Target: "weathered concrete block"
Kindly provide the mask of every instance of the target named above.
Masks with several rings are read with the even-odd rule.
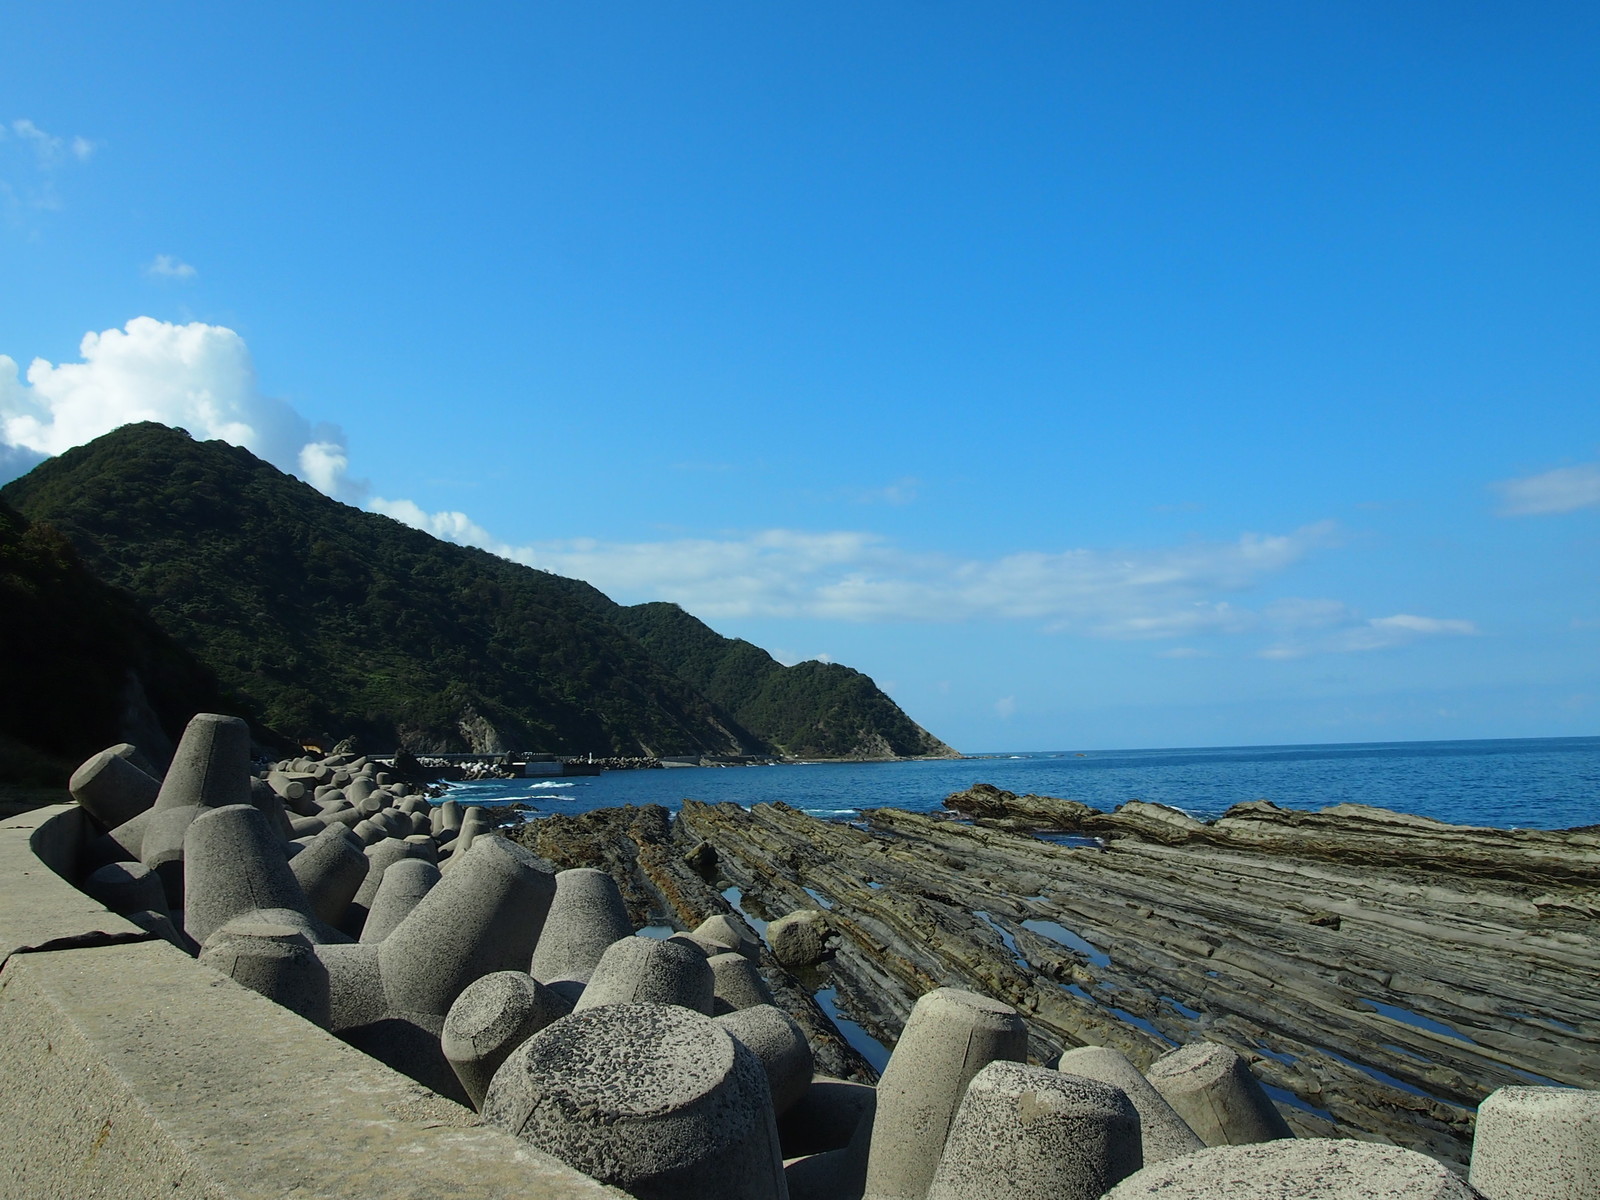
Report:
[[[713,1015],[719,1016],[725,1013],[774,1003],[772,995],[755,963],[741,955],[731,951],[715,955],[707,959],[713,978]]]
[[[474,1106],[480,1110],[494,1074],[515,1049],[539,1031],[570,1012],[571,1004],[520,970],[487,974],[470,984],[456,1000],[444,1022],[441,1034],[441,1048]]]
[[[369,869],[369,861],[348,829],[344,825],[335,824],[321,829],[304,850],[290,861],[290,870],[300,884],[315,916],[328,925],[338,927]]]
[[[327,973],[329,992],[329,1029],[336,1034],[381,1020],[387,1014],[387,1001],[383,991],[377,944],[345,943],[314,945],[313,950]]]
[[[184,843],[185,880],[184,931],[202,944],[213,931],[238,916],[264,909],[290,909],[310,919],[313,911],[282,852],[280,843],[261,811],[247,805],[233,805],[202,811],[188,827]]]
[[[774,956],[782,966],[793,969],[816,965],[827,957],[830,929],[823,913],[810,909],[802,909],[787,914],[770,923],[765,936]]]
[[[1204,1147],[1204,1143],[1124,1054],[1112,1048],[1093,1046],[1068,1049],[1060,1057],[1058,1070],[1067,1074],[1098,1080],[1121,1088],[1133,1104],[1140,1118],[1144,1164],[1149,1165],[1194,1152]]]
[[[1545,1087],[1505,1087],[1492,1092],[1479,1106],[1471,1157],[1469,1181],[1490,1200],[1593,1200],[1600,1195],[1600,1091]]]
[[[865,1195],[883,1200],[924,1200],[957,1110],[974,1075],[992,1061],[1023,1061],[1027,1048],[1027,1030],[1018,1012],[1009,1005],[961,989],[939,988],[918,999],[880,1081],[866,1176]]]
[[[555,890],[554,877],[540,860],[519,845],[500,838],[484,838],[459,859],[453,872],[436,884],[391,934],[378,944],[385,992],[393,1010],[438,1014],[441,1021],[460,992],[475,979],[494,971],[523,969],[530,960]]]
[[[345,918],[340,927],[345,932],[353,936],[359,936],[369,915],[370,909],[386,871],[393,865],[403,860],[423,857],[419,848],[399,838],[385,837],[366,847],[364,852],[369,864],[368,870],[347,909]]]
[[[250,768],[248,726],[237,717],[201,713],[189,720],[153,806],[159,810],[196,806],[219,807],[250,802],[249,788]]]
[[[645,1200],[788,1200],[766,1077],[756,1057],[711,1020],[672,1004],[616,1004],[592,1009],[560,1019],[515,1050],[494,1077],[484,1104],[484,1118],[559,1160]]]
[[[868,1084],[814,1075],[811,1085],[796,1103],[778,1118],[778,1127],[784,1158],[788,1159],[840,1150],[848,1146],[864,1126],[869,1135],[877,1097],[877,1089]],[[860,1157],[864,1171],[865,1153]]]
[[[1483,1200],[1480,1193],[1441,1164],[1417,1152],[1398,1147],[1348,1140],[1324,1139],[1281,1139],[1263,1143],[1215,1147],[1143,1168],[1106,1193],[1105,1200],[1232,1200],[1243,1197],[1280,1200]]]
[[[259,920],[254,913],[232,920],[215,931],[202,946],[199,961],[324,1029],[330,1024],[329,976],[301,929]]]
[[[98,868],[86,876],[83,887],[84,892],[113,911],[124,914],[148,910],[170,915],[161,879],[152,871],[141,863],[112,863]]]
[[[78,767],[69,780],[69,790],[75,800],[87,810],[104,829],[112,831],[152,807],[160,789],[160,783],[116,752],[114,748],[104,750],[91,757]]]
[[[1148,1080],[1207,1146],[1251,1144],[1295,1136],[1242,1059],[1231,1048],[1212,1042],[1198,1042],[1179,1048],[1157,1059],[1146,1073]]]
[[[184,906],[184,841],[189,825],[201,813],[208,810],[200,806],[191,805],[172,808],[156,808],[143,817],[144,823],[140,840],[140,860],[161,878],[170,908],[176,910]]]
[[[294,836],[290,816],[281,799],[264,781],[258,778],[251,778],[249,782],[250,796],[250,803],[267,817],[269,825],[277,834],[281,840],[288,840]]]
[[[741,918],[734,913],[715,915],[705,920],[692,931],[692,935],[696,940],[717,948],[716,952],[736,952],[753,961],[759,961],[761,950],[761,940]]]
[[[391,864],[385,871],[360,931],[360,942],[379,943],[402,922],[442,877],[436,865],[422,858],[405,858]]]
[[[591,868],[578,868],[558,872],[555,877],[555,895],[531,962],[531,975],[545,984],[567,979],[587,983],[608,946],[634,933],[621,893],[609,873]]]
[[[1016,1062],[993,1062],[974,1075],[956,1115],[927,1194],[929,1200],[970,1200],[975,1197],[1005,1196],[1009,1200],[1099,1200],[1106,1190],[1142,1167],[1139,1116],[1124,1091],[1112,1085]]]
[[[759,1004],[715,1018],[716,1022],[756,1055],[766,1073],[775,1116],[781,1117],[803,1097],[811,1085],[814,1064],[812,1051],[804,1032],[789,1015],[771,1004]]]
[[[622,938],[604,952],[573,1011],[578,1012],[605,1005],[649,1003],[679,1005],[709,1017],[713,1006],[713,977],[705,956],[676,942],[635,936]]]

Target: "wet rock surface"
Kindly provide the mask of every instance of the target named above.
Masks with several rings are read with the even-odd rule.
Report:
[[[1593,923],[1597,840],[1592,833],[1532,834],[1471,830],[1349,805],[1309,815],[1250,804],[1209,825],[1153,804],[1079,817],[1051,841],[1029,834],[1039,811],[1007,810],[1003,798],[986,819],[1015,823],[1007,830],[896,810],[869,810],[857,824],[828,823],[783,805],[685,804],[677,821],[658,809],[617,809],[533,823],[521,835],[557,865],[605,865],[618,878],[636,921],[663,920],[690,928],[734,898],[757,921],[804,907],[824,910],[838,941],[824,979],[849,1015],[885,1046],[892,1046],[917,997],[938,986],[966,987],[1015,1005],[1029,1021],[1031,1059],[1047,1063],[1064,1048],[1099,1044],[1120,1050],[1142,1068],[1176,1046],[1207,1039],[1233,1047],[1265,1084],[1298,1134],[1387,1140],[1457,1163],[1467,1162],[1475,1105],[1495,1088],[1532,1083],[1600,1087],[1600,999],[1592,985],[1600,950]],[[800,1018],[810,999],[775,962],[763,960],[781,1007]],[[714,849],[713,879],[684,860],[704,844]],[[824,1059],[819,1040],[819,1073],[869,1079]]]
[[[736,913],[723,892],[729,884],[716,871],[714,854],[708,858],[695,839],[664,807],[651,805],[596,810],[576,816],[552,816],[529,823],[507,833],[561,870],[590,866],[608,871],[616,881],[628,909],[628,919],[637,927],[668,927],[684,932],[693,931],[711,918]],[[759,971],[775,1005],[795,1020],[812,1046],[816,1073],[842,1080],[876,1082],[877,1072],[847,1041],[813,997],[814,980],[802,981],[781,966],[764,945],[760,952]]]

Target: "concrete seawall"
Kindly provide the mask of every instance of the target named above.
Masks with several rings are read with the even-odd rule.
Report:
[[[0,1105],[6,1136],[0,1150],[0,1195],[47,1200],[72,1197],[269,1198],[520,1198],[524,1200],[604,1200],[621,1194],[541,1154],[291,1013],[209,969],[91,900],[71,884],[89,824],[82,810],[69,803],[0,822]]]

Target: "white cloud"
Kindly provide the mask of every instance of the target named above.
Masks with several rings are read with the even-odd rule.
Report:
[[[197,271],[193,266],[170,255],[159,254],[143,269],[150,277],[186,280],[196,277]]]
[[[0,444],[9,448],[9,455],[52,456],[131,422],[150,420],[183,428],[199,439],[217,438],[242,446],[284,470],[297,473],[328,494],[344,499],[360,499],[364,486],[347,478],[343,435],[335,426],[314,425],[282,400],[261,393],[244,339],[231,329],[199,323],[179,325],[139,316],[122,328],[86,334],[80,344],[81,362],[56,364],[35,358],[20,381],[16,361],[0,354]]]
[[[1209,636],[1270,635],[1266,658],[1382,649],[1429,637],[1477,634],[1471,621],[1404,614],[1368,619],[1337,600],[1289,597],[1252,608],[1245,595],[1279,578],[1308,555],[1339,540],[1336,526],[1326,521],[1283,534],[1245,533],[1231,540],[1124,549],[1078,548],[975,558],[906,550],[874,532],[766,530],[722,536],[625,543],[580,539],[514,545],[502,542],[462,511],[429,512],[410,499],[373,496],[367,483],[350,478],[347,443],[337,427],[310,422],[284,401],[262,394],[245,341],[231,329],[199,323],[177,325],[139,316],[120,329],[84,335],[79,362],[55,364],[36,358],[21,377],[16,362],[0,354],[0,482],[53,455],[133,421],[154,420],[240,445],[324,492],[447,539],[590,583],[624,601],[667,599],[704,618],[802,618],[859,622],[1030,621],[1051,632],[1120,640],[1183,640],[1168,656],[1191,657],[1210,652],[1188,643]]]
[[[978,618],[1035,620],[1054,631],[1127,639],[1165,638],[1204,632],[1238,633],[1259,624],[1260,616],[1221,597],[1250,589],[1292,565],[1313,549],[1334,541],[1335,527],[1325,522],[1285,535],[1246,534],[1233,541],[1125,551],[1077,549],[1060,552],[1025,552],[987,560],[905,551],[877,534],[855,531],[816,533],[774,529],[719,539],[677,539],[651,543],[547,542],[497,552],[560,573],[585,579],[610,594],[670,599],[707,618],[804,617],[865,622],[890,620],[955,621]]]
[[[993,707],[998,716],[1007,720],[1015,714],[1017,706],[1015,696],[1006,696],[996,700]]]
[[[1493,485],[1502,495],[1501,515],[1519,516],[1557,514],[1600,505],[1600,463],[1582,463],[1574,466],[1559,468],[1527,477],[1501,481]]]
[[[1304,632],[1315,633],[1311,638],[1289,638],[1259,652],[1259,657],[1282,660],[1300,658],[1316,653],[1355,653],[1388,649],[1409,644],[1424,638],[1441,637],[1478,636],[1482,632],[1473,621],[1455,618],[1436,618],[1403,613],[1379,618],[1361,618],[1351,610],[1345,610],[1348,615],[1337,623],[1307,626]]]
[[[430,514],[410,499],[391,500],[375,496],[366,505],[369,509],[448,541],[475,546],[514,560],[521,560],[516,548],[497,541],[485,529],[474,522],[464,513],[457,511],[443,511]]]

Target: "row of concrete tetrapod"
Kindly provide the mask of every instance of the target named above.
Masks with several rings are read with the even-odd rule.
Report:
[[[968,992],[942,987],[918,1001],[877,1087],[813,1077],[810,1047],[796,1023],[774,1005],[757,965],[762,944],[736,917],[718,917],[665,941],[635,936],[614,881],[601,870],[554,871],[519,845],[491,835],[482,812],[430,804],[361,759],[296,760],[253,774],[244,723],[204,713],[192,721],[163,779],[125,745],[93,757],[72,777],[71,792],[106,832],[89,847],[86,891],[214,967],[583,1172],[648,1200],[970,1200],[1162,1197],[1472,1197],[1500,1200],[1593,1200],[1600,1195],[1600,1093],[1537,1088],[1502,1089],[1483,1103],[1469,1184],[1420,1153],[1351,1141],[1295,1139],[1240,1057],[1224,1046],[1198,1042],[1159,1059],[1143,1074],[1118,1052],[1090,1046],[1066,1052],[1056,1070],[1026,1064],[1027,1028],[1014,1008]],[[816,954],[826,926],[809,912],[775,925],[789,958]]]

